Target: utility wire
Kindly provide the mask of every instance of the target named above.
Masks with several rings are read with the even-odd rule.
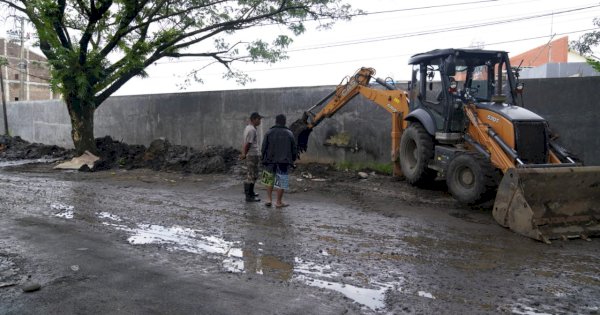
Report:
[[[475,24],[452,27],[446,27],[410,33],[399,34],[361,39],[341,42],[319,46],[319,45],[310,47],[286,50],[288,52],[296,52],[345,46],[352,45],[356,45],[369,43],[383,41],[412,37],[416,37],[461,30],[497,25],[545,17],[552,15],[569,13],[588,9],[596,7],[600,7],[600,5],[594,5],[590,6],[582,7],[547,13],[538,14],[534,15],[511,19],[500,20]],[[183,63],[200,61],[204,59],[189,59],[185,60],[179,59],[168,61],[158,62],[155,64],[160,64]]]
[[[50,78],[38,76],[30,73],[25,75],[33,77],[43,80],[48,81],[50,81]],[[13,67],[9,65],[6,65],[6,67],[12,69],[16,71],[20,71],[20,69]]]
[[[480,0],[482,1],[477,1],[456,3],[437,5],[428,6],[397,9],[377,11],[357,13],[355,14],[349,14],[348,17],[357,17],[375,15],[394,13],[401,12],[409,12],[414,11],[431,9],[452,7],[469,5],[476,4],[494,2],[500,2],[500,0]],[[334,19],[330,17],[321,17],[314,19],[301,19],[288,21],[288,23],[310,22],[317,21]],[[275,22],[258,23],[256,26],[265,26],[278,25],[281,23]]]
[[[309,67],[323,66],[355,62],[359,61],[376,60],[395,58],[402,57],[407,57],[415,54],[399,54],[395,55],[380,57],[373,57],[349,60],[338,61],[334,62],[328,62],[311,64],[307,64],[294,66],[280,67],[249,70],[243,71],[250,73],[254,72],[258,72],[275,71]],[[517,42],[532,40],[546,38],[549,36],[547,34],[542,36],[530,37],[513,40],[496,42],[492,43],[487,43],[484,45],[488,46],[512,43]],[[559,33],[555,33],[554,36],[566,35],[571,34],[590,31],[598,29],[596,28],[591,28],[589,29],[585,29],[567,32]],[[223,75],[219,73],[213,73],[211,74],[204,74],[205,76],[218,75]],[[459,47],[457,48],[466,49],[470,47]],[[152,78],[161,78],[155,76]],[[162,76],[164,78],[168,76]]]
[[[597,7],[600,7],[600,5],[595,5],[573,9],[554,12],[552,13],[540,14],[518,18],[487,22],[476,24],[466,25],[449,28],[437,29],[425,31],[378,37],[362,39],[318,46],[288,50],[288,52],[293,52],[311,50],[328,48],[369,43],[383,41],[428,35],[455,31],[476,28],[517,22],[555,15],[584,10]]]
[[[467,2],[457,3],[438,5],[419,7],[407,8],[401,9],[387,10],[379,11],[367,12],[360,14],[350,15],[352,16],[356,16],[373,15],[400,12],[412,11],[429,9],[440,8],[468,5],[481,3],[494,2],[499,2],[499,0],[485,0],[483,1],[479,1]]]
[[[440,30],[445,31],[452,28],[461,27],[476,27],[484,22],[486,23],[501,22],[507,21],[507,19],[498,19],[500,20],[492,21],[486,20],[472,21],[472,24],[466,25],[458,23],[454,23],[442,25],[437,25],[435,29],[429,30],[417,31],[410,33],[397,34],[381,36],[369,37],[361,39],[357,39],[335,42],[331,43],[330,41],[327,45],[336,44],[340,44],[351,43],[359,41],[381,39],[386,39],[391,37],[400,36],[411,34],[416,34],[420,32],[438,31]],[[530,15],[515,16],[511,16],[511,22],[513,21],[517,22],[521,19],[527,19],[536,18],[540,15],[546,14],[549,15],[553,15],[556,11],[544,11],[540,12],[530,13]],[[296,48],[297,50],[302,49],[310,49],[314,47],[319,47],[325,44],[315,44],[306,47],[302,47]],[[577,5],[576,7],[565,8],[562,10],[580,10],[583,8]]]

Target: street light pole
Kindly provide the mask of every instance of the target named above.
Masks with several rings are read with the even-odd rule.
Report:
[[[19,65],[20,75],[20,87],[19,100],[24,101],[25,99],[25,77],[27,64],[26,64],[24,56],[24,35],[25,31],[24,27],[25,19],[22,17],[20,17],[21,26],[20,39],[21,50],[20,51],[20,61]]]
[[[4,83],[4,71],[3,71],[5,61],[1,58],[0,59],[0,90],[2,94],[1,96],[2,98],[3,115],[4,127],[4,133],[5,135],[9,135],[8,123],[7,116],[6,99]]]

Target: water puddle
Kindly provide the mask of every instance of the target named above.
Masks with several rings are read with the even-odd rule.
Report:
[[[61,160],[60,158],[56,158],[50,159],[42,158],[40,159],[32,159],[16,160],[4,161],[0,161],[0,168],[7,167],[17,166],[30,164],[47,163],[52,163]]]
[[[225,271],[235,273],[240,273],[244,272],[245,268],[244,260],[243,256],[243,252],[241,248],[232,248],[226,253],[226,257],[223,261],[222,264]]]
[[[423,291],[418,291],[418,296],[427,298],[431,299],[435,299],[435,297],[430,293]]]
[[[107,219],[118,222],[121,222],[122,220],[121,218],[117,216],[107,212],[101,212],[97,214],[100,219]]]
[[[318,287],[339,292],[348,298],[373,310],[378,310],[385,307],[385,297],[387,290],[396,290],[400,292],[399,283],[371,283],[371,288],[364,288],[348,284],[337,282],[332,279],[339,276],[339,273],[333,271],[330,265],[321,266],[311,262],[306,262],[299,258],[295,258],[294,280],[302,282],[310,286]]]
[[[240,242],[233,242],[227,241],[217,236],[203,236],[202,231],[180,226],[167,227],[153,224],[136,224],[133,228],[122,224],[122,218],[106,212],[96,213],[100,219],[104,220],[103,224],[131,233],[127,240],[131,245],[156,244],[164,245],[169,251],[183,251],[196,254],[215,254],[223,257],[222,262],[223,271],[234,273],[245,273],[263,275],[267,275],[273,278],[286,281],[297,281],[308,285],[338,292],[358,303],[373,310],[378,310],[385,307],[385,295],[388,290],[399,290],[399,283],[371,283],[369,288],[365,288],[334,281],[340,274],[332,269],[331,265],[321,265],[296,257],[293,262],[282,261],[277,257],[263,254],[262,248],[256,248],[257,254],[250,250],[243,249]],[[425,297],[434,298],[431,294],[423,292]],[[264,246],[264,242],[257,242],[260,247]],[[328,255],[324,250],[321,255]]]
[[[56,203],[54,203],[50,205],[51,209],[61,211],[59,212],[54,214],[54,216],[66,219],[73,219],[74,215],[74,206],[67,205]]]
[[[393,289],[394,285],[385,285],[376,289],[368,289],[355,286],[348,284],[338,283],[333,281],[329,281],[310,278],[303,275],[299,275],[294,278],[310,286],[318,287],[335,291],[341,293],[348,298],[373,310],[378,310],[385,307],[385,295],[388,290]]]
[[[537,310],[537,309],[521,304],[516,304],[518,305],[514,305],[511,309],[512,314],[526,315],[552,315],[552,314]]]

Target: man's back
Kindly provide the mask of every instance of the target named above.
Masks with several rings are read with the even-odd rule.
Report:
[[[266,134],[263,141],[262,151],[264,164],[285,164],[292,165],[296,158],[297,153],[296,150],[296,146],[292,132],[284,126],[273,126]]]

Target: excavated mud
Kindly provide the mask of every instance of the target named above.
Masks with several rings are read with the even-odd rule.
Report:
[[[185,146],[171,144],[168,140],[162,139],[154,140],[147,149],[144,145],[131,145],[113,139],[109,136],[95,139],[100,159],[94,164],[93,171],[97,171],[113,169],[124,169],[129,170],[143,168],[149,168],[156,171],[167,171],[197,174],[224,173],[230,172],[237,163],[239,151],[232,148],[216,146],[211,146],[201,149],[196,149]],[[18,137],[0,136],[0,161],[14,161],[19,160],[36,161],[42,159],[46,162],[73,158],[74,150],[66,149],[53,145],[46,145],[35,143],[30,143]],[[91,171],[86,165],[81,171]]]
[[[153,141],[148,148],[142,145],[129,145],[112,139],[110,136],[96,139],[97,148],[99,149],[100,160],[94,164],[94,170],[103,170],[121,168],[128,170],[142,168],[149,168],[156,171],[167,171],[197,174],[224,173],[228,172],[237,162],[239,151],[232,148],[227,148],[218,146],[214,147],[207,147],[201,150],[185,146],[171,144],[168,140],[162,139],[158,139]]]
[[[5,135],[0,135],[0,160],[7,160],[9,161],[27,159],[56,159],[58,158],[65,159],[73,157],[74,152],[73,150],[65,149],[55,145],[47,145],[36,143],[30,143],[18,137],[13,137]]]

